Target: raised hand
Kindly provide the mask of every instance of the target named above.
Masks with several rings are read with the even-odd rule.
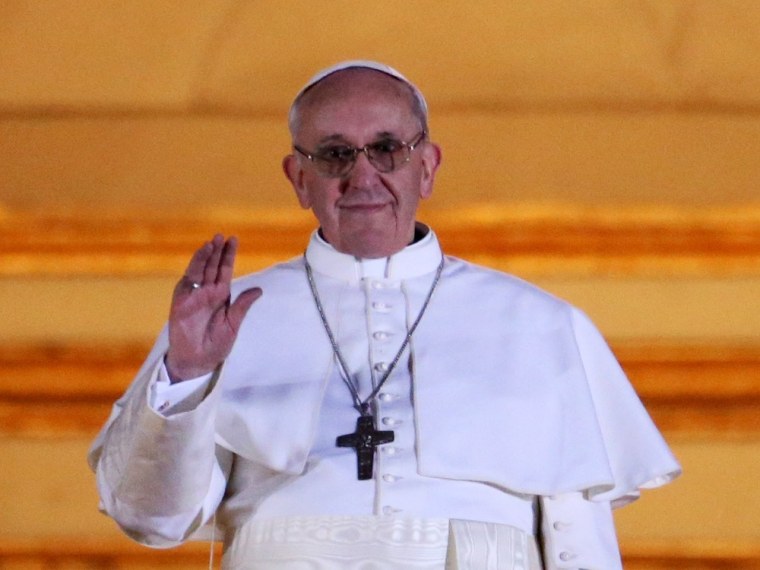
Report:
[[[176,382],[193,378],[209,373],[216,369],[228,355],[236,338],[241,323],[251,305],[263,294],[261,288],[254,288],[244,291],[232,303],[230,297],[230,287],[238,241],[233,236],[227,241],[218,233],[195,252],[184,274],[174,289],[169,319],[169,348],[164,359],[171,381]]]

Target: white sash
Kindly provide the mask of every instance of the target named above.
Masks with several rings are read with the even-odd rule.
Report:
[[[250,522],[237,529],[226,547],[222,565],[223,570],[483,570],[542,570],[535,538],[521,530],[506,525],[442,519],[416,518],[337,516],[314,516],[310,517],[292,517]]]

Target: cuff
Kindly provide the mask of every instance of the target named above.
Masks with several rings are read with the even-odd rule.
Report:
[[[579,492],[562,494],[549,497],[540,497],[542,518],[541,525],[545,565],[547,570],[622,570],[622,563],[620,557],[610,503],[589,501]]]
[[[185,412],[195,409],[203,400],[207,394],[214,378],[215,372],[209,373],[200,377],[186,380],[181,382],[171,383],[164,363],[162,361],[155,382],[149,386],[149,406],[156,412],[165,417],[169,417],[176,414]]]

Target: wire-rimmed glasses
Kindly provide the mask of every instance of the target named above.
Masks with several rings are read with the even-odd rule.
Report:
[[[424,139],[427,131],[423,130],[411,142],[401,141],[387,137],[360,147],[355,147],[348,145],[332,145],[323,147],[312,153],[308,152],[295,144],[293,148],[314,164],[319,174],[326,177],[343,177],[351,171],[360,153],[364,153],[372,165],[381,173],[390,173],[409,161],[412,152]]]

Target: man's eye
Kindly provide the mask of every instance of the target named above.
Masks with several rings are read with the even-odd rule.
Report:
[[[331,162],[343,162],[352,160],[354,153],[352,147],[342,146],[336,146],[334,147],[328,147],[320,151],[317,155],[319,159]]]
[[[377,142],[371,145],[371,150],[377,153],[393,154],[399,150],[403,146],[399,141],[392,139],[386,139]]]

